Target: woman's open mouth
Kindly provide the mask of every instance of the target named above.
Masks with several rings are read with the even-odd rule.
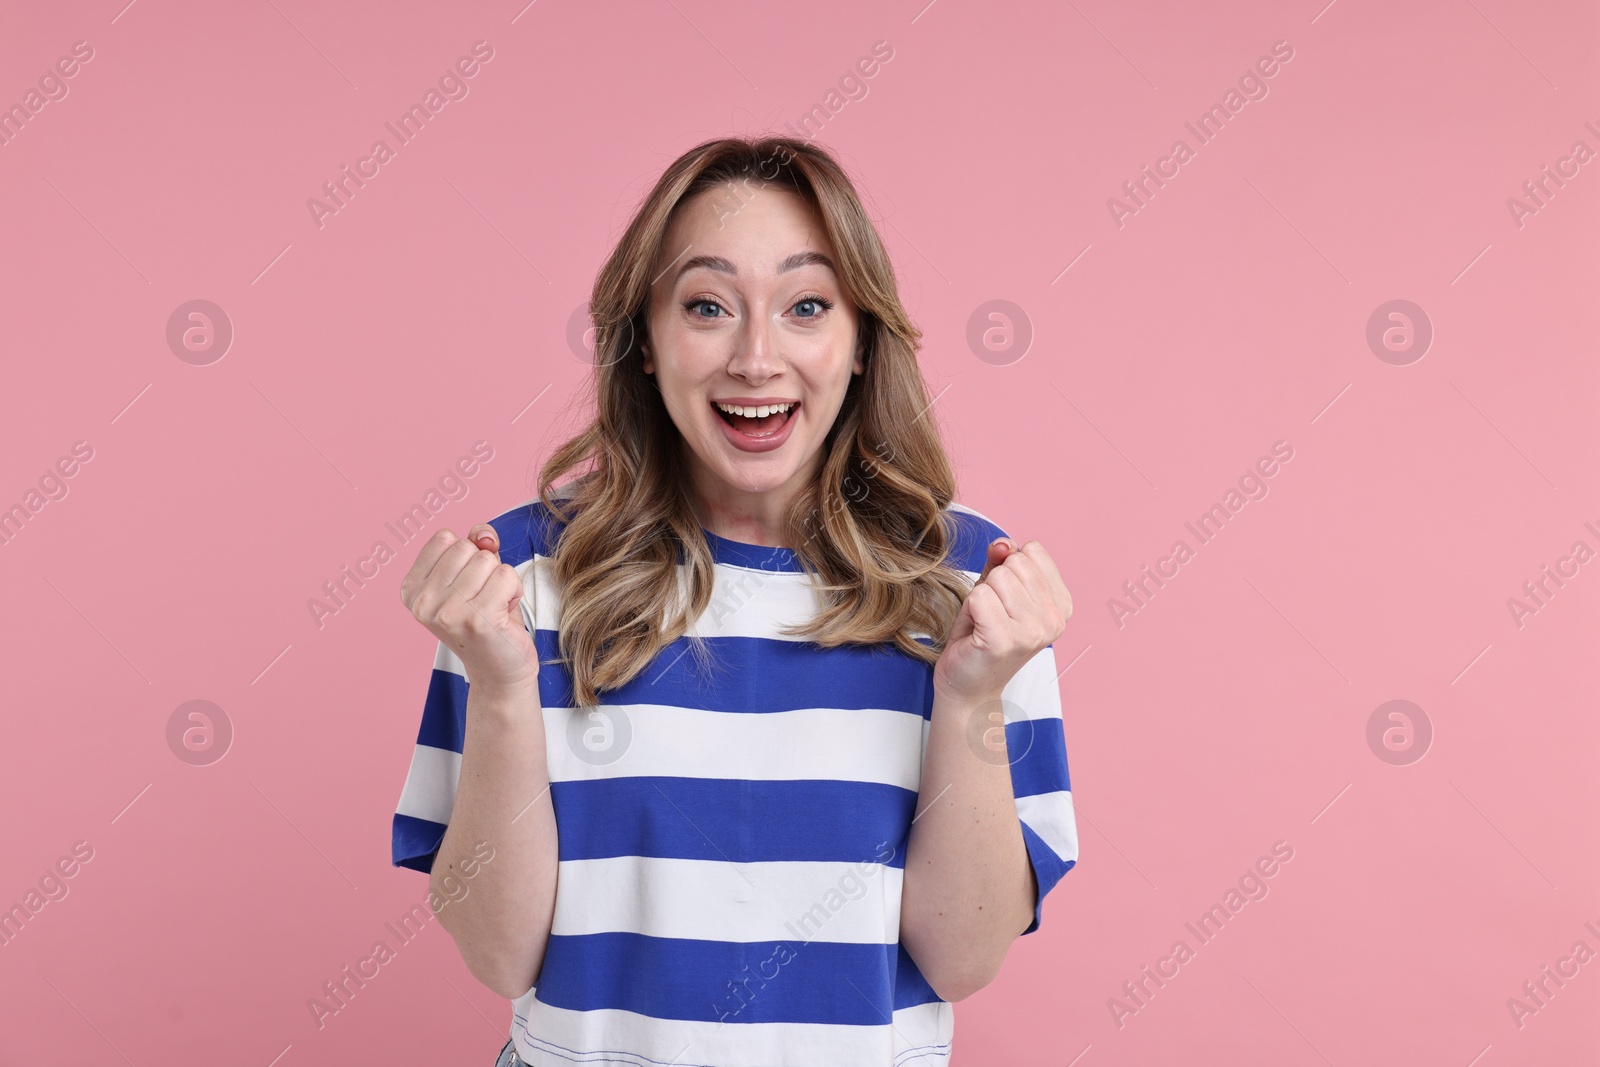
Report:
[[[789,434],[800,406],[799,402],[757,406],[728,404],[712,401],[711,405],[732,444],[741,450],[755,452],[766,451],[779,447]]]

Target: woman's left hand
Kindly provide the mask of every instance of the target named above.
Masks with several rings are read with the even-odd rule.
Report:
[[[960,607],[933,671],[935,691],[972,700],[997,699],[1005,685],[1027,661],[1059,637],[1072,613],[1072,601],[1056,566],[1040,542],[1030,540],[1019,549],[1011,538],[1001,538],[988,545],[985,567]]]

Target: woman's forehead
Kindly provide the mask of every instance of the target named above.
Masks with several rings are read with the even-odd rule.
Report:
[[[722,185],[708,188],[681,202],[671,218],[662,250],[663,266],[692,252],[718,254],[737,263],[744,271],[759,268],[774,270],[785,256],[808,249],[823,253],[832,262],[832,248],[815,206],[795,191],[779,184]]]

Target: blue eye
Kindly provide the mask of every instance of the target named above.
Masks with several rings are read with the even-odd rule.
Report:
[[[797,302],[795,307],[799,308],[808,305],[812,305],[819,309],[809,314],[801,314],[800,318],[817,318],[835,306],[832,302],[821,296],[808,296]]]
[[[685,301],[682,307],[694,317],[708,318],[726,317],[721,305],[712,300],[702,298]],[[810,312],[802,312],[796,317],[808,319],[819,318],[835,306],[833,302],[819,295],[812,295],[800,299],[793,307],[797,309],[811,307]],[[718,314],[706,315],[698,314],[696,310],[704,307],[717,308]]]

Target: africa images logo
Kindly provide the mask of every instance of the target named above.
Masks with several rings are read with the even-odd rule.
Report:
[[[393,122],[385,122],[384,127],[395,140],[395,146],[380,138],[372,144],[369,154],[356,160],[354,173],[348,163],[342,167],[340,177],[322,183],[326,201],[315,197],[308,198],[306,204],[317,229],[324,229],[325,217],[339,213],[365,184],[379,175],[381,167],[397,157],[397,147],[409,144],[450,101],[463,101],[471,91],[468,81],[480,72],[481,66],[494,58],[494,50],[485,40],[473,43],[471,56],[463,55],[437,79],[437,88],[429,87],[420,103],[415,102]]]

